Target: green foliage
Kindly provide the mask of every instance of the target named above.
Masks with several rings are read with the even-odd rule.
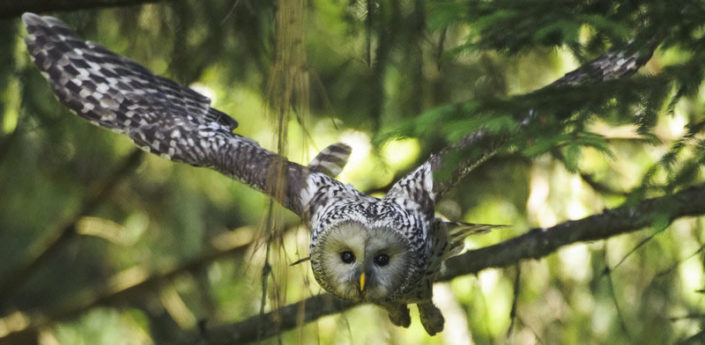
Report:
[[[701,1],[550,1],[546,0],[340,1],[312,0],[306,10],[306,72],[309,78],[310,110],[295,109],[303,123],[291,125],[288,157],[304,163],[318,150],[342,138],[353,143],[353,155],[342,177],[344,183],[379,192],[433,153],[481,129],[505,139],[497,155],[474,170],[443,199],[438,209],[451,219],[482,223],[509,224],[513,227],[467,241],[474,248],[510,239],[533,227],[547,227],[653,197],[668,195],[705,181],[705,87],[705,4]],[[0,224],[0,283],[37,253],[64,226],[79,219],[79,231],[10,295],[0,295],[0,334],[11,316],[58,318],[43,334],[62,343],[112,343],[127,336],[134,343],[171,343],[197,332],[199,319],[210,325],[235,322],[257,314],[263,300],[265,311],[321,292],[305,263],[291,268],[289,263],[308,255],[307,233],[289,213],[282,214],[269,258],[268,295],[262,300],[261,276],[270,229],[262,229],[269,203],[261,194],[218,174],[148,156],[137,169],[119,177],[117,187],[88,214],[81,214],[81,205],[107,181],[134,149],[129,140],[95,127],[70,114],[54,98],[24,50],[19,19],[0,21]],[[541,260],[520,263],[519,292],[513,290],[516,269],[494,269],[457,279],[438,290],[451,329],[431,339],[415,321],[409,330],[392,327],[378,308],[366,306],[284,334],[283,343],[452,343],[465,336],[477,343],[546,344],[670,344],[699,332],[700,319],[671,317],[700,316],[705,308],[700,293],[704,283],[702,217],[673,221],[671,208],[647,216],[651,230],[593,243],[570,245]],[[215,96],[215,106],[239,120],[238,133],[275,148],[276,122],[266,116],[276,47],[278,1],[172,1],[132,7],[69,11],[55,14],[84,36],[182,83],[206,86]],[[613,80],[590,80],[580,85],[546,85],[584,63],[632,40],[637,50],[660,44],[650,62],[634,76]],[[443,173],[451,176],[455,166],[486,151],[484,146],[449,153]],[[140,282],[147,277],[162,277],[143,287],[99,303],[89,301]],[[508,313],[516,297],[517,311],[513,321]],[[164,279],[160,274],[174,269],[181,273]],[[406,145],[389,145],[404,137]],[[239,244],[256,242],[245,250]]]

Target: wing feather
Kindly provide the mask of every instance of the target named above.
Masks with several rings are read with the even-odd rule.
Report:
[[[84,41],[62,22],[55,18],[26,13],[22,17],[28,33],[24,41],[33,60],[48,81],[61,102],[80,116],[95,124],[129,136],[141,148],[169,159],[197,166],[210,167],[268,194],[302,217],[307,218],[317,211],[310,202],[320,190],[345,188],[338,182],[321,173],[311,173],[309,169],[262,148],[255,142],[232,132],[238,125],[236,120],[210,106],[210,99],[171,80],[158,76],[132,60],[118,55],[95,43]],[[273,187],[282,175],[286,178],[283,193],[278,193]]]

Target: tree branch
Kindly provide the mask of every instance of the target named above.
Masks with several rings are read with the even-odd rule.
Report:
[[[655,222],[670,221],[680,217],[701,215],[705,214],[705,183],[670,195],[644,200],[632,206],[624,206],[613,209],[575,221],[568,221],[549,228],[535,228],[522,235],[496,245],[469,251],[464,254],[446,261],[438,281],[446,281],[464,275],[476,273],[487,268],[499,268],[514,265],[522,260],[542,258],[554,252],[561,247],[572,243],[599,240],[641,229]],[[283,332],[321,317],[344,311],[359,304],[340,300],[328,294],[322,294],[281,308],[263,315],[257,315],[236,323],[203,329],[199,334],[193,333],[175,344],[236,344],[250,342]],[[305,311],[303,318],[299,318],[300,307]],[[263,333],[257,334],[257,329],[262,329]]]
[[[550,229],[534,229],[523,235],[497,245],[472,251],[448,261],[438,280],[448,280],[460,275],[474,273],[489,267],[505,267],[527,258],[537,258],[550,254],[561,246],[579,241],[585,241],[609,237],[623,232],[636,230],[654,221],[659,214],[670,220],[684,215],[705,213],[705,187],[701,186],[674,195],[644,201],[631,208],[620,208],[574,222],[563,223]],[[354,307],[355,303],[339,300],[325,293],[266,314],[254,316],[237,323],[208,329],[204,327],[202,333],[191,335],[189,343],[206,340],[209,344],[236,343],[264,338],[295,327],[323,316],[339,312]],[[609,53],[574,71],[543,89],[566,85],[573,86],[585,83],[617,78],[633,73],[646,62],[656,45],[652,43],[646,52],[638,50],[625,58],[629,47],[616,53]],[[485,131],[479,131],[470,135],[454,148],[474,147],[479,148],[454,175],[450,183],[442,185],[445,191],[477,165],[492,156],[506,134],[491,134]],[[81,305],[77,309],[58,315],[58,319],[74,316],[97,304],[109,303],[115,298],[150,285],[179,272],[167,272],[155,276],[125,291],[120,291],[100,297],[90,303]],[[40,262],[74,232],[70,224],[62,230],[58,238],[29,265],[19,272],[31,272],[33,266]],[[0,339],[0,343],[30,335],[34,326]],[[663,213],[672,209],[673,213]],[[215,258],[207,258],[206,263]],[[129,1],[112,0],[125,3]],[[92,202],[85,206],[96,204]],[[699,208],[695,205],[704,205]]]
[[[329,294],[323,294],[308,298],[302,301],[288,305],[272,312],[253,316],[234,324],[208,328],[204,326],[199,334],[192,334],[175,343],[175,345],[182,344],[198,344],[202,343],[210,345],[223,344],[237,344],[256,341],[266,338],[315,320],[321,317],[341,312],[360,304],[354,302],[341,300]],[[300,315],[303,310],[303,317]]]
[[[105,286],[97,288],[90,295],[95,297],[80,300],[68,307],[52,312],[42,312],[40,317],[36,317],[37,313],[31,311],[22,311],[23,314],[29,315],[32,320],[27,326],[10,333],[0,335],[0,345],[20,343],[24,343],[23,339],[31,339],[40,329],[62,321],[70,320],[96,307],[108,305],[113,305],[151,289],[157,289],[172,278],[188,273],[193,274],[202,270],[213,262],[229,257],[241,255],[254,244],[255,239],[251,239],[232,247],[213,251],[204,255],[181,264],[171,269],[151,274],[143,280],[126,287],[118,289],[111,288],[109,283]],[[283,225],[287,229],[300,225],[300,222]],[[327,305],[340,307],[344,305],[337,302],[327,302]],[[272,336],[271,330],[266,330],[262,336]],[[307,318],[312,317],[312,319],[319,317],[309,313]],[[218,333],[214,331],[214,337],[219,337]],[[76,228],[72,226],[71,231]]]
[[[665,221],[669,222],[679,217],[699,215],[705,214],[705,183],[684,190],[674,194],[656,198],[644,200],[633,206],[623,206],[575,221],[568,221],[550,228],[541,228],[533,229],[525,234],[510,240],[491,246],[470,251],[462,255],[450,259],[446,262],[439,281],[448,280],[460,275],[475,273],[487,268],[496,267],[504,267],[512,265],[523,259],[533,258],[537,259],[545,256],[555,251],[560,247],[573,243],[598,240],[633,231],[649,226],[654,223]]]
[[[0,309],[4,306],[15,291],[41,266],[59,252],[76,234],[76,226],[81,217],[92,212],[107,199],[116,185],[131,172],[132,172],[141,161],[143,154],[141,150],[136,149],[127,157],[123,160],[119,166],[105,181],[94,188],[87,199],[85,199],[80,209],[74,216],[71,221],[56,231],[51,238],[49,238],[35,254],[23,264],[11,271],[0,283]]]
[[[90,9],[108,7],[115,7],[137,5],[165,1],[174,1],[172,0],[25,0],[21,1],[0,1],[0,19],[7,18],[17,17],[26,12],[30,12],[69,11],[84,9]]]
[[[72,307],[40,317],[36,317],[30,312],[22,312],[30,315],[31,323],[25,327],[4,335],[0,335],[0,345],[26,343],[20,340],[30,339],[42,329],[58,322],[74,318],[92,309],[102,305],[113,305],[142,293],[146,290],[157,289],[165,282],[186,273],[201,271],[214,261],[228,257],[243,255],[252,244],[252,239],[225,249],[217,250],[198,258],[188,261],[177,267],[150,275],[143,280],[137,281],[128,286],[117,288],[112,287],[111,280],[106,283],[101,292],[94,293],[94,297],[82,300]]]

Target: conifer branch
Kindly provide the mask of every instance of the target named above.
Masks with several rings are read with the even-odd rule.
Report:
[[[442,150],[439,154],[432,156],[429,160],[435,173],[437,198],[441,198],[476,167],[510,144],[511,133],[507,131],[491,133],[483,128],[468,135],[457,143]],[[607,53],[583,65],[544,87],[521,97],[525,97],[548,92],[559,88],[570,87],[574,88],[627,77],[635,73],[650,59],[658,45],[658,41],[655,37],[642,41],[634,40],[625,46]],[[517,114],[522,129],[533,124],[538,115],[534,109],[527,109],[521,113]]]

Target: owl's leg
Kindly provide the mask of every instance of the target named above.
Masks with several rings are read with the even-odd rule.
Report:
[[[437,333],[442,331],[444,327],[444,318],[440,310],[435,306],[431,300],[417,304],[420,315],[420,319],[423,326],[429,335],[434,335]]]
[[[388,313],[389,318],[394,325],[406,328],[409,327],[411,321],[410,317],[409,310],[406,304],[398,304],[390,303],[388,304],[383,304],[381,305]]]

